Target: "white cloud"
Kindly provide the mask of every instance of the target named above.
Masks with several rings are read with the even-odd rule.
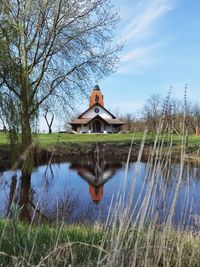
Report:
[[[173,6],[171,5],[169,0],[168,1],[164,0],[153,0],[148,2],[148,4],[143,3],[144,5],[140,7],[140,10],[137,10],[137,15],[133,13],[133,18],[128,24],[125,28],[122,33],[122,37],[126,40],[132,39],[135,38],[143,38],[153,29],[151,29],[154,23],[157,20],[168,12],[173,9]]]
[[[141,47],[142,48],[137,48],[130,51],[124,54],[123,53],[120,59],[121,59],[121,62],[127,62],[131,60],[140,58],[142,57],[146,54],[147,50],[146,49]]]
[[[138,4],[134,3],[132,16],[130,16],[130,10],[132,10],[132,6],[129,6],[129,9],[125,8],[123,9],[123,15],[122,19],[127,22],[121,35],[123,37],[121,38],[126,40],[125,51],[127,51],[120,56],[121,61],[120,66],[118,73],[129,74],[134,74],[139,73],[145,68],[155,62],[155,53],[164,43],[165,45],[164,39],[160,40],[154,40],[150,39],[151,33],[155,32],[155,23],[163,16],[168,12],[173,9],[172,0],[141,0]],[[132,20],[127,20],[125,15],[124,10],[127,12],[127,17],[132,17]]]
[[[134,48],[126,53],[122,54],[120,58],[121,62],[120,67],[118,71],[118,73],[131,73],[131,74],[140,72],[141,70],[142,69],[155,61],[155,57],[153,57],[155,51],[160,48],[163,44],[162,42],[158,43],[155,43],[148,46]]]

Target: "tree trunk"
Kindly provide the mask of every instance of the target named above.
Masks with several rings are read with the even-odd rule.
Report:
[[[50,122],[48,120],[47,113],[48,115],[48,110],[46,110],[45,114],[43,114],[44,117],[48,127],[48,133],[51,134],[52,132],[52,126],[54,118],[54,114],[52,112],[52,116]]]
[[[22,148],[24,153],[27,149],[29,149],[32,143],[31,128],[30,123],[30,119],[28,114],[24,112],[23,111],[21,124],[22,126]]]
[[[52,132],[51,126],[49,126],[49,134],[53,133]]]
[[[31,119],[29,115],[27,102],[24,103],[22,103],[21,123],[22,131],[22,153],[24,153],[24,160],[22,168],[21,185],[20,197],[19,204],[21,208],[20,215],[20,219],[24,221],[29,222],[31,221],[31,215],[29,209],[29,194],[31,177],[32,173],[33,163],[32,142],[31,127],[31,123],[30,125]]]
[[[21,119],[22,135],[22,140],[21,138],[22,144],[22,152],[24,155],[24,161],[22,171],[25,172],[24,176],[28,176],[31,174],[33,165],[33,153],[31,153],[32,151],[32,143],[31,124],[31,119],[29,114],[29,110],[28,103],[25,101],[23,101],[21,105],[22,105]]]
[[[22,171],[21,182],[20,195],[19,199],[20,213],[20,220],[27,222],[31,222],[32,214],[31,216],[30,205],[30,189],[31,179],[31,175],[30,171],[29,173]]]

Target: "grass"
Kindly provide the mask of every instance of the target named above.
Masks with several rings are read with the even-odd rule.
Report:
[[[56,227],[49,225],[33,226],[31,227],[25,224],[17,223],[13,220],[0,220],[0,266],[71,266],[102,266],[129,266],[129,260],[131,259],[136,243],[138,247],[137,252],[138,253],[137,266],[168,266],[195,267],[200,266],[200,241],[199,237],[194,237],[191,232],[171,231],[167,234],[157,229],[151,225],[145,229],[141,230],[133,229],[129,228],[126,232],[121,245],[127,258],[121,259],[114,263],[108,261],[116,252],[111,247],[113,235],[110,229],[107,233],[105,242],[105,233],[102,227],[97,225],[91,226],[68,225]],[[115,228],[115,233],[116,243],[117,238],[120,233],[120,229]],[[123,261],[123,265],[120,265],[120,261]],[[126,247],[127,242],[129,242],[129,246]],[[182,265],[177,265],[179,261]],[[99,264],[101,260],[103,264]],[[182,257],[180,261],[180,254]]]
[[[138,133],[132,134],[134,133],[122,134],[106,134],[108,135],[100,134],[76,134],[55,133],[51,134],[39,134],[33,138],[39,142],[41,146],[49,146],[57,143],[62,144],[80,144],[97,143],[122,144],[126,145],[130,145],[131,141],[134,135],[134,143],[139,144],[141,143],[143,135],[143,133]],[[188,145],[191,146],[199,146],[200,144],[200,136],[193,135],[189,135],[188,138]],[[2,133],[0,133],[0,145],[4,145],[8,144],[8,140],[6,134]],[[145,142],[146,144],[153,143],[156,135],[154,134],[147,134]],[[173,145],[180,145],[181,143],[181,135],[173,135]]]
[[[21,263],[21,266],[29,266],[28,264],[32,265],[41,264],[40,266],[53,266],[53,262],[58,255],[60,256],[56,266],[64,266],[64,260],[68,265],[71,263],[76,263],[76,266],[86,266],[90,262],[97,261],[98,255],[98,248],[101,242],[103,235],[102,231],[90,226],[77,226],[72,225],[63,227],[56,227],[48,225],[35,226],[30,228],[27,224],[17,223],[13,220],[0,220],[0,266],[14,266],[13,263],[17,264]],[[76,258],[72,257],[76,254]],[[91,259],[87,256],[90,255]]]

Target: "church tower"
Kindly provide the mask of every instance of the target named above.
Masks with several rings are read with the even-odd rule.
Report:
[[[104,107],[104,103],[103,96],[100,89],[98,85],[96,85],[93,90],[91,96],[90,95],[89,107],[93,106],[95,103],[99,103],[100,105]]]

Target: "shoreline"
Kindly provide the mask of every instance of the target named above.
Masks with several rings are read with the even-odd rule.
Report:
[[[136,143],[133,144],[131,151],[130,151],[130,144],[123,144],[111,142],[101,142],[97,143],[92,142],[88,143],[59,143],[54,145],[50,145],[46,146],[38,145],[34,147],[34,166],[36,167],[43,164],[54,163],[61,163],[61,162],[95,158],[95,154],[102,158],[109,161],[110,160],[127,161],[128,156],[130,152],[130,161],[136,161],[138,156],[141,145]],[[8,170],[12,168],[10,146],[8,145],[0,145],[0,171]],[[200,166],[200,156],[198,153],[198,147],[188,147],[185,162],[193,165]],[[175,162],[179,162],[181,158],[181,147],[175,144],[172,148],[172,158]],[[142,161],[147,161],[151,152],[153,145],[149,143],[144,145],[142,156]],[[163,153],[168,150],[166,144],[163,148]]]

